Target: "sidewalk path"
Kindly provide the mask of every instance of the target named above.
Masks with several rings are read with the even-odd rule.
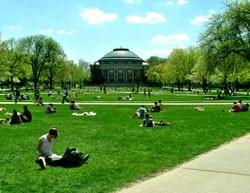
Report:
[[[139,102],[116,102],[112,101],[106,102],[99,101],[101,102],[86,101],[88,102],[77,102],[77,104],[82,105],[129,105],[133,106],[133,105],[137,106],[144,105],[151,105],[154,103],[152,102],[147,102],[143,101]],[[170,106],[182,106],[205,105],[203,106],[210,105],[232,105],[232,102],[206,102],[208,103],[202,102],[166,102],[168,103],[163,103],[163,105]],[[44,102],[44,104],[47,104],[52,103],[56,105],[69,105],[69,103],[65,103],[63,104],[59,102]],[[26,101],[28,102],[20,102],[16,103],[19,104],[26,105],[24,104],[30,105],[35,104],[34,102],[30,102]],[[0,102],[0,104],[15,104],[15,102],[10,101],[12,102],[6,101],[8,102]]]
[[[117,192],[118,193],[249,193],[250,191],[250,134],[224,145],[223,145],[217,149],[197,157],[189,162],[185,163],[170,171],[161,174],[151,179],[135,184],[130,187]]]

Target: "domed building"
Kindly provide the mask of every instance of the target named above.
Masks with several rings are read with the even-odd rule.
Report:
[[[91,67],[92,82],[96,83],[117,84],[123,84],[144,83],[146,82],[145,72],[147,68],[147,63],[142,59],[134,53],[129,50],[130,49],[122,48],[117,48],[112,51],[103,56],[103,57],[96,62]]]

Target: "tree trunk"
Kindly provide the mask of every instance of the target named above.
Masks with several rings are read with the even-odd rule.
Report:
[[[202,88],[204,93],[206,94],[208,90],[207,87],[207,82],[206,78],[202,77]]]
[[[238,76],[235,82],[235,88],[237,92],[239,89],[239,81]]]
[[[61,88],[64,89],[65,85],[64,86],[64,82],[65,81],[61,80]]]
[[[49,79],[49,89],[53,89],[53,78],[52,75]]]
[[[191,91],[191,80],[188,80],[187,84],[188,82],[188,91]]]
[[[14,89],[14,83],[13,78],[14,78],[12,74],[10,78],[11,91],[15,90]]]
[[[229,94],[228,85],[227,79],[227,75],[225,75],[224,78],[224,94],[227,95]]]
[[[179,80],[177,82],[178,91],[182,90],[181,89],[181,84]]]

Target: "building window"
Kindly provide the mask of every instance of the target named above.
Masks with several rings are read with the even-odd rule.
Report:
[[[103,76],[105,81],[109,80],[108,79],[108,74],[106,69],[103,69],[102,72],[102,76]]]
[[[128,69],[127,72],[127,82],[132,82],[133,80],[132,74],[132,70],[130,69]]]
[[[115,70],[111,69],[109,71],[109,82],[112,82],[113,84],[114,80],[114,71]]]
[[[118,82],[124,82],[124,74],[122,69],[118,69]]]
[[[134,76],[136,82],[141,80],[141,74],[140,70],[135,70],[134,74],[135,78]]]

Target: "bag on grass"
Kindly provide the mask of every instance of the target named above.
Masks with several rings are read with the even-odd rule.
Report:
[[[67,167],[76,167],[80,166],[86,162],[88,160],[89,156],[88,154],[84,154],[81,152],[76,148],[67,148],[62,158],[62,164]]]

